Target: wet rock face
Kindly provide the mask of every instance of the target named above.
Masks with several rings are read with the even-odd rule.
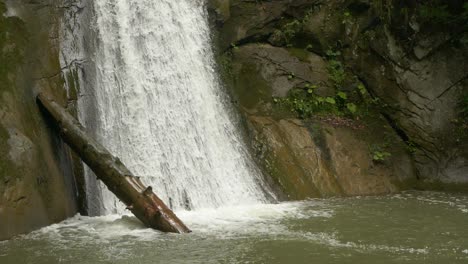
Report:
[[[65,103],[66,99],[60,74],[60,68],[58,60],[58,29],[60,18],[54,1],[38,1],[31,3],[20,1],[0,1],[0,61],[2,61],[0,68],[0,227],[0,240],[36,229],[72,216],[76,212],[69,157],[69,151],[48,127],[35,102],[35,89],[48,89]]]
[[[230,0],[230,16],[216,20],[216,40],[228,84],[247,120],[259,158],[270,175],[277,180],[289,196],[294,198],[341,194],[351,195],[384,193],[410,187],[444,188],[454,182],[461,190],[468,181],[468,127],[461,113],[461,99],[468,95],[468,48],[461,29],[447,30],[418,23],[417,3],[396,1],[252,1]],[[358,131],[316,120],[295,120],[291,115],[277,114],[272,97],[287,97],[288,92],[307,83],[319,84],[319,96],[330,96],[340,90],[349,91],[349,79],[360,80],[378,107],[372,116],[360,121],[367,128]],[[337,86],[330,72],[330,51],[344,66],[348,80]],[[373,163],[371,145],[392,145],[391,159],[382,164]],[[309,126],[311,122],[322,131],[321,145],[313,146],[313,136]],[[318,148],[323,155],[313,154],[315,150],[305,154],[298,150]],[[304,172],[306,161],[313,167],[326,169]],[[314,179],[336,179],[324,185],[314,183]],[[312,141],[298,148],[305,136]],[[383,142],[384,135],[391,134],[393,139]],[[295,136],[287,138],[288,133],[295,130]],[[355,177],[344,177],[348,171]],[[380,135],[380,140],[368,135]],[[319,162],[311,160],[319,155]],[[371,179],[364,175],[375,175]]]
[[[292,119],[284,119],[277,121],[267,117],[251,116],[250,121],[254,127],[257,153],[261,159],[265,160],[265,166],[267,170],[274,178],[289,199],[303,199],[313,197],[325,197],[347,195],[373,195],[393,192],[398,190],[397,186],[393,184],[391,180],[398,180],[397,176],[391,175],[391,169],[383,166],[374,165],[369,157],[366,143],[356,138],[354,132],[344,128],[335,128],[325,124],[315,123],[305,124],[302,120]]]
[[[288,49],[274,47],[268,44],[247,44],[233,51],[234,55],[234,60],[233,71],[241,77],[245,75],[242,71],[242,67],[246,64],[253,63],[254,71],[250,73],[262,78],[272,90],[270,96],[281,97],[285,97],[289,90],[297,86],[302,86],[307,83],[314,83],[320,86],[321,89],[320,94],[329,94],[333,88],[328,78],[327,64],[323,58],[314,53],[299,49],[292,48]],[[294,79],[290,78],[291,74],[294,74]],[[246,82],[245,85],[250,85]]]
[[[350,23],[348,27],[350,32],[362,31],[362,33],[350,34],[346,40],[351,46],[345,50],[345,58],[356,74],[366,82],[372,93],[386,104],[385,114],[406,141],[414,146],[414,158],[420,179],[450,183],[468,183],[468,139],[466,131],[466,120],[460,115],[461,103],[468,92],[468,46],[464,40],[466,33],[462,33],[466,26],[456,24],[449,26],[419,24],[416,11],[405,20],[396,14],[391,21],[383,22],[363,31],[359,24]]]
[[[229,48],[232,44],[243,43],[252,43],[258,41],[263,41],[269,38],[273,32],[278,21],[283,16],[301,16],[309,8],[317,5],[323,1],[317,0],[297,0],[293,1],[287,0],[263,1],[237,0],[210,0],[208,3],[208,10],[213,14],[223,14],[229,9],[229,16],[215,16],[219,29],[220,40],[219,44],[219,48],[223,50]],[[225,8],[228,3],[230,8]]]
[[[250,115],[248,119],[251,126],[252,139],[256,156],[260,163],[279,186],[288,199],[303,199],[313,197],[321,197],[359,195],[374,195],[392,193],[412,184],[415,179],[413,163],[409,155],[405,152],[403,143],[397,139],[392,149],[394,155],[384,162],[375,162],[369,149],[370,142],[378,142],[378,139],[374,138],[365,130],[357,130],[344,126],[335,126],[319,121],[305,121],[297,119],[282,119],[278,120],[270,117]]]
[[[353,63],[357,73],[365,79],[377,97],[381,98],[388,106],[388,115],[395,124],[413,144],[417,145],[417,150],[414,157],[417,162],[419,174],[423,178],[432,178],[452,182],[468,182],[468,162],[466,152],[467,143],[466,136],[457,131],[457,120],[459,116],[457,108],[459,100],[468,89],[466,80],[468,71],[467,56],[466,50],[447,47],[421,60],[404,54],[398,57],[392,54],[387,55],[391,48],[403,52],[398,46],[391,47],[387,46],[377,46],[372,50],[382,50],[372,55],[360,53],[351,57]],[[374,64],[376,60],[382,60],[378,65]],[[371,69],[372,65],[379,67]]]

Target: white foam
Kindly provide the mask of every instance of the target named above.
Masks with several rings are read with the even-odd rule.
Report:
[[[298,203],[268,204],[263,204],[243,206],[236,206],[224,207],[216,209],[205,209],[194,211],[187,211],[177,212],[181,219],[187,223],[192,228],[195,233],[201,233],[213,235],[220,237],[226,237],[237,236],[241,234],[247,235],[269,235],[285,233],[286,229],[280,222],[286,219],[301,219],[317,217],[331,217],[333,213],[331,210],[307,210],[306,214],[303,209],[308,203]]]
[[[297,202],[295,203],[269,204],[262,204],[246,206],[237,206],[223,207],[216,209],[205,209],[194,211],[177,211],[176,213],[193,231],[192,235],[213,236],[219,238],[237,237],[246,235],[255,236],[286,235],[290,234],[287,227],[281,223],[283,220],[294,219],[323,218],[328,218],[333,215],[333,211],[326,209],[311,210],[312,203]],[[145,227],[135,217],[128,215],[110,215],[95,217],[77,215],[60,223],[43,228],[26,236],[30,238],[41,239],[45,236],[57,241],[71,239],[87,239],[91,236],[94,240],[109,241],[127,236],[137,240],[144,240],[167,239],[168,235]]]

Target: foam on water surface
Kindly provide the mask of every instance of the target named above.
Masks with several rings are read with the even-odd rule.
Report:
[[[215,209],[201,209],[193,211],[179,210],[175,211],[194,232],[182,235],[162,233],[145,227],[134,217],[129,215],[110,215],[95,217],[76,216],[63,222],[0,244],[0,262],[10,264],[22,259],[26,263],[50,263],[60,262],[87,263],[152,263],[156,260],[162,263],[266,263],[396,263],[409,263],[413,264],[442,263],[460,264],[468,262],[468,215],[457,208],[468,205],[468,197],[441,193],[410,192],[401,194],[381,197],[337,198],[324,200],[316,199],[308,201],[277,204],[262,204],[226,206]]]

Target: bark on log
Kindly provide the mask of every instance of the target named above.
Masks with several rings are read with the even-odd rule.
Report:
[[[133,176],[132,174],[120,160],[109,153],[109,151],[87,134],[82,125],[50,96],[40,92],[37,97],[39,105],[43,107],[56,124],[61,136],[64,140],[81,158],[93,171],[96,175],[127,207],[131,212],[147,226],[165,232],[184,233],[192,232],[185,225],[153,192],[151,187],[145,187],[138,177]]]

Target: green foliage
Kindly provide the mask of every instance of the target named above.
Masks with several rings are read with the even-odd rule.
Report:
[[[391,153],[383,151],[376,151],[372,153],[372,157],[373,161],[379,162],[384,161],[388,158],[391,157]]]
[[[338,58],[341,54],[341,52],[339,51],[327,50],[326,55],[328,59],[328,68],[329,76],[336,88],[341,88],[345,81],[347,76],[345,70],[344,66],[341,61],[338,60]]]
[[[391,17],[392,11],[394,7],[393,4],[394,0],[373,0],[375,1],[371,1],[380,18],[381,19],[387,23],[390,23],[391,21]]]
[[[314,115],[331,114],[338,116],[353,116],[358,112],[358,107],[355,103],[348,102],[349,98],[348,94],[342,91],[337,92],[334,96],[323,97],[316,94],[318,86],[307,83],[304,87],[291,90],[286,98],[273,98],[273,102],[280,107],[284,108],[298,115],[298,117],[305,119]]]
[[[332,105],[336,105],[336,100],[334,98],[330,97],[325,97],[325,100],[324,101],[329,104]]]
[[[6,6],[1,2],[0,9],[0,79],[0,88],[11,86],[11,81],[9,74],[17,70],[17,68],[24,58],[24,52],[27,42],[27,31],[24,22],[17,17],[6,17],[2,15],[6,10]]]
[[[337,96],[343,100],[347,100],[348,98],[347,94],[345,92],[339,91],[337,94]]]
[[[363,84],[361,83],[359,83],[357,87],[358,90],[361,96],[366,96],[368,95],[367,90]]]
[[[232,49],[237,50],[238,48],[238,47],[235,43],[231,43],[230,46]]]
[[[301,32],[303,31],[304,25],[310,18],[314,11],[314,8],[308,9],[305,13],[304,17],[301,19],[295,19],[284,24],[283,25],[280,29],[275,30],[274,35],[278,36],[283,40],[287,47],[292,47],[292,42],[297,35]],[[311,50],[313,46],[309,45],[308,45],[306,49],[307,50]]]
[[[274,102],[280,106],[285,108],[297,114],[301,118],[307,118],[312,116],[313,114],[329,112],[337,112],[335,99],[331,97],[325,97],[317,96],[314,91],[318,87],[314,85],[309,85],[303,89],[295,89],[291,90],[286,98],[274,98]]]
[[[233,77],[232,68],[232,53],[229,51],[224,54],[218,57],[218,61],[222,71],[224,77],[231,78]]]
[[[339,59],[342,52],[330,49],[326,53],[326,57],[328,61],[328,66],[329,78],[332,82],[336,92],[331,96],[321,96],[316,92],[318,87],[307,82],[303,87],[297,87],[291,90],[286,98],[274,98],[273,100],[276,106],[286,109],[296,114],[301,118],[308,118],[314,115],[331,114],[337,116],[345,116],[358,119],[370,113],[370,108],[375,107],[373,99],[367,91],[366,87],[361,83],[357,77],[349,78],[342,63]],[[288,80],[292,80],[297,77],[293,73],[287,73]],[[345,84],[350,83],[345,88]]]
[[[293,21],[286,24],[282,27],[282,29],[283,35],[287,44],[291,43],[291,41],[296,35],[296,34],[302,30],[303,25],[302,21],[297,20],[293,20]]]
[[[382,162],[386,160],[393,155],[384,149],[389,146],[372,145],[370,148],[371,152],[372,160],[375,162]]]
[[[355,114],[357,111],[357,106],[353,103],[348,103],[347,102],[346,107],[350,113]]]
[[[463,96],[462,97],[459,103],[459,105],[461,117],[467,121],[468,121],[468,93]]]
[[[296,35],[303,30],[303,22],[304,21],[295,19],[295,20],[289,22],[285,24],[279,29],[275,30],[273,34],[277,39],[282,41],[282,43],[285,43],[287,47],[292,47],[292,42]]]
[[[457,12],[449,9],[449,7],[445,1],[437,0],[432,0],[420,5],[417,10],[418,12],[418,16],[423,23],[430,25],[434,25],[451,26],[460,25],[464,27],[468,27],[468,1],[463,4],[461,12]]]
[[[438,6],[432,6],[428,4],[423,4],[419,9],[419,15],[423,20],[427,22],[429,21],[437,23],[447,23],[450,21],[452,17],[451,13],[447,10],[447,6],[446,5]]]
[[[353,19],[352,15],[349,11],[345,11],[343,14],[342,24],[348,25],[353,23]]]
[[[417,148],[416,144],[413,141],[409,140],[406,143],[406,149],[407,149],[409,153],[414,154],[416,152]]]

